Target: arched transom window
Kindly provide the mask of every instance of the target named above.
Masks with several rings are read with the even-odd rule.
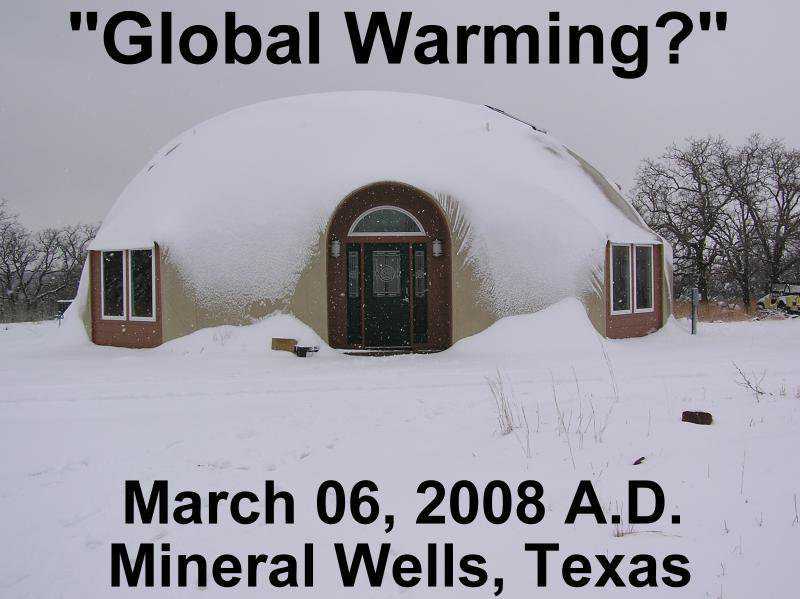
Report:
[[[405,210],[392,206],[377,206],[361,214],[351,227],[348,233],[349,236],[426,236],[425,230],[417,218]]]

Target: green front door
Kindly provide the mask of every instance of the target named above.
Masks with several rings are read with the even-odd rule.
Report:
[[[409,274],[409,244],[365,244],[364,281],[364,343],[367,348],[395,348],[411,346]]]

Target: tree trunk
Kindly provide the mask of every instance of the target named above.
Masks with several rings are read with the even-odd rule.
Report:
[[[741,298],[743,302],[746,314],[750,314],[751,308],[751,274],[749,252],[749,245],[746,241],[744,247],[744,253],[742,261],[742,273],[740,285],[741,289]]]
[[[696,265],[697,279],[696,284],[700,294],[701,302],[708,303],[709,298],[707,266],[701,260],[697,260]]]
[[[749,279],[744,287],[741,298],[743,302],[745,311],[749,315],[751,311],[751,304],[752,300],[750,291],[749,286]]]
[[[780,273],[779,264],[774,260],[772,260],[769,266],[769,276],[768,287],[766,292],[770,292],[774,285],[780,283]]]

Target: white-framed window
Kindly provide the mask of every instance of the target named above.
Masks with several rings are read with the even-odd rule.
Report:
[[[653,265],[654,254],[652,245],[634,245],[634,290],[635,312],[639,313],[654,312],[654,263]]]
[[[130,321],[156,321],[156,272],[154,251],[151,247],[146,249],[134,249],[128,250],[129,295],[128,300]]]
[[[654,254],[653,245],[645,244],[626,244],[612,243],[610,261],[611,267],[610,279],[611,295],[611,315],[638,313],[654,312]]]
[[[611,253],[610,259],[611,269],[611,315],[631,313],[632,299],[631,295],[632,281],[631,258],[631,246],[627,244],[612,244],[610,249]]]
[[[372,208],[361,214],[348,231],[348,236],[422,236],[426,235],[424,228],[417,218],[409,212],[395,206],[384,205]]]
[[[107,320],[124,320],[126,316],[126,285],[124,251],[120,250],[100,252],[101,290],[101,318]]]

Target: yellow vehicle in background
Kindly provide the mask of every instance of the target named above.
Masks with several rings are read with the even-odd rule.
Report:
[[[780,310],[792,313],[800,313],[800,285],[796,285],[780,283],[773,285],[771,292],[758,300],[757,305],[759,309],[769,309]]]

